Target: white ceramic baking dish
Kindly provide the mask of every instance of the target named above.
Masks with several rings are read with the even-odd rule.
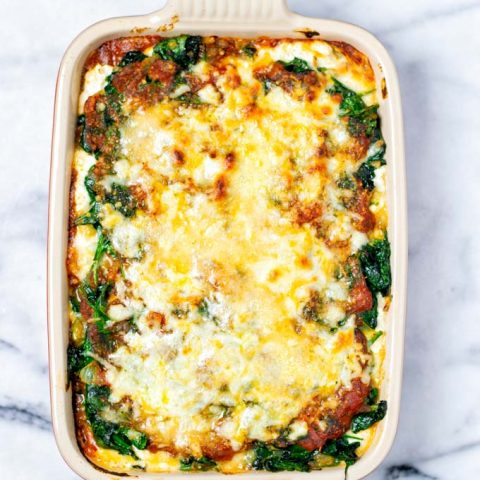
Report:
[[[73,154],[77,104],[83,65],[88,53],[108,39],[135,34],[152,34],[167,29],[162,35],[185,33],[248,37],[266,36],[281,37],[303,37],[300,30],[313,30],[320,33],[320,38],[350,43],[369,57],[376,75],[377,85],[386,87],[387,95],[379,99],[383,133],[387,144],[387,176],[389,223],[389,236],[392,248],[392,301],[387,320],[385,374],[382,395],[388,402],[388,415],[379,425],[374,441],[367,453],[347,471],[349,480],[363,479],[380,464],[390,449],[395,435],[398,420],[402,375],[407,267],[407,236],[403,133],[401,107],[398,82],[394,66],[387,52],[375,37],[361,28],[341,22],[300,16],[289,11],[283,0],[169,0],[164,9],[143,16],[116,18],[97,23],[81,33],[68,48],[63,58],[58,75],[54,115],[50,181],[47,276],[48,282],[47,304],[48,309],[49,356],[52,421],[58,447],[64,459],[77,474],[87,480],[110,480],[121,477],[97,469],[84,458],[76,442],[70,389],[66,388],[67,383],[66,354],[68,339],[66,251],[67,247],[68,203],[71,163]],[[276,473],[254,472],[241,475],[243,479],[262,477],[280,480],[307,477],[320,480],[345,478],[342,467],[307,473],[289,472]],[[151,474],[139,473],[132,476],[150,480],[184,476],[184,474]],[[203,479],[218,477],[219,473],[201,473],[194,476]]]

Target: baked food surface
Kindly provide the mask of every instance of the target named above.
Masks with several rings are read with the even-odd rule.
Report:
[[[386,415],[386,401],[379,401],[384,353],[384,322],[390,299],[390,249],[387,234],[385,143],[381,134],[375,77],[367,57],[348,44],[315,39],[227,38],[180,35],[172,38],[149,36],[120,38],[104,43],[87,59],[79,102],[77,142],[72,169],[69,242],[67,266],[70,289],[70,342],[68,353],[78,441],[86,457],[96,465],[112,472],[217,470],[228,474],[253,470],[311,470],[341,464],[347,468],[370,446],[377,423]]]

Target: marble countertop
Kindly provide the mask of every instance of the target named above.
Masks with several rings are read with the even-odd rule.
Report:
[[[343,20],[358,24],[376,34],[394,57],[401,81],[406,131],[409,220],[409,288],[406,350],[401,418],[394,447],[381,467],[368,478],[372,480],[417,479],[480,479],[480,250],[479,246],[480,226],[478,210],[480,203],[480,35],[480,3],[476,0],[405,0],[401,2],[378,0],[291,0],[290,8],[303,14]],[[27,480],[79,479],[61,459],[55,445],[49,417],[45,296],[45,252],[50,141],[55,78],[62,53],[74,35],[93,22],[106,17],[146,12],[159,8],[163,0],[83,0],[77,3],[58,0],[25,0],[21,2],[5,2],[0,20],[0,107],[0,155],[2,184],[0,191],[0,362],[2,373],[0,388],[0,475],[3,480]]]

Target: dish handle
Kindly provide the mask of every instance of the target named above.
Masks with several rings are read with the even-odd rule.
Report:
[[[250,23],[270,21],[278,21],[284,19],[288,16],[289,11],[285,0],[167,0],[165,7],[153,15],[178,15],[181,21],[194,21],[205,20],[209,22],[214,22],[233,21],[241,23],[243,21]]]

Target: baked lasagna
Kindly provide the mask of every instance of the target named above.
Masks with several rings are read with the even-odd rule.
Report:
[[[78,106],[76,145],[72,166],[68,257],[70,339],[68,361],[78,444],[85,455],[95,466],[117,473],[199,471],[238,473],[252,470],[305,471],[333,466],[348,468],[369,448],[379,421],[385,417],[388,405],[381,398],[384,326],[390,300],[391,270],[387,223],[385,150],[379,117],[377,84],[368,58],[349,44],[312,38],[228,38],[182,35],[174,37],[142,36],[114,39],[103,44],[86,60]]]

